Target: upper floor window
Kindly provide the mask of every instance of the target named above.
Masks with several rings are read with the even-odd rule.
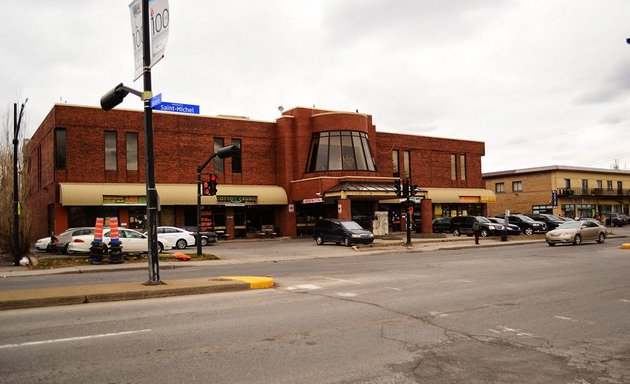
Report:
[[[55,148],[55,169],[65,169],[66,167],[67,138],[66,128],[55,128],[55,143],[54,141]]]
[[[117,157],[116,136],[116,132],[111,132],[107,131],[109,132],[105,132],[105,170],[117,170]]]
[[[313,134],[311,141],[309,159],[307,166],[307,172],[331,171],[354,170],[375,171],[375,164],[369,147],[367,134],[363,132],[349,131],[329,131],[327,132],[318,132]]]
[[[393,177],[400,177],[399,162],[399,151],[397,150],[392,150],[392,163],[393,173]]]
[[[127,166],[127,170],[132,171],[138,171],[138,134],[134,132],[127,132],[126,135],[126,152]]]
[[[571,180],[569,179],[564,179],[565,188],[571,188]]]
[[[588,189],[589,188],[588,185],[588,181],[587,179],[583,179],[582,182],[582,188],[584,191]]]
[[[456,158],[456,157],[455,153],[450,155],[451,161],[451,180],[453,181],[457,180]]]
[[[617,181],[617,187],[618,191],[621,191],[622,189],[622,181]]]
[[[495,192],[497,193],[501,193],[505,192],[505,187],[503,182],[500,182],[495,184]]]
[[[523,190],[522,183],[521,181],[513,181],[512,184],[512,188],[513,192],[519,192]]]
[[[611,180],[607,180],[607,188],[608,190],[612,190],[613,188],[613,181]]]
[[[460,180],[464,181],[465,179],[466,181],[466,155],[460,155]]]
[[[224,172],[224,159],[222,159],[217,156],[215,157],[214,158],[214,172],[223,174]],[[214,141],[214,153],[217,153],[219,149],[225,146],[224,143],[224,139],[222,138],[215,138]]]
[[[603,187],[603,185],[602,180],[596,180],[596,188],[602,189]]]
[[[238,155],[234,156],[231,157],[232,171],[234,173],[241,173],[242,171],[242,158],[240,152]],[[241,140],[239,139],[232,139],[232,144],[237,146],[240,149],[242,149],[241,144]]]
[[[410,164],[410,151],[405,150],[403,153],[404,176],[405,178],[409,178],[411,177]]]

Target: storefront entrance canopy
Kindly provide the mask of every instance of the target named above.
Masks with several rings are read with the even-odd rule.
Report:
[[[395,191],[393,182],[359,182],[354,181],[350,182],[343,182],[324,192],[324,197],[331,198],[349,198],[353,197],[358,198],[362,197],[393,198],[397,198]],[[426,192],[422,189],[417,189],[417,196],[420,197]]]
[[[113,205],[145,205],[146,188],[145,184],[137,183],[60,183],[60,203],[64,206],[90,206]],[[282,187],[273,185],[234,185],[227,184],[218,186],[217,196],[202,196],[202,205],[209,205],[223,204],[238,201],[244,201],[249,204],[266,205],[286,205],[288,201],[286,192]],[[160,205],[197,205],[197,184],[156,184]]]

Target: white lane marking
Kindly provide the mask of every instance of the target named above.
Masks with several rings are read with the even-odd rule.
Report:
[[[350,292],[337,292],[335,293],[337,296],[344,297],[354,297],[358,295],[358,294]]]
[[[473,281],[464,279],[459,279],[458,281],[464,282],[467,283],[473,283]]]
[[[490,331],[496,333],[500,334],[502,332],[493,329],[489,329]]]
[[[402,289],[393,287],[384,287],[387,289],[398,291],[402,291]]]
[[[17,347],[39,345],[55,343],[61,342],[76,341],[93,339],[97,338],[112,337],[132,334],[153,331],[150,329],[142,329],[142,330],[119,332],[117,333],[110,333],[93,335],[74,337],[57,339],[53,339],[37,341],[29,342],[14,344],[10,344],[0,345],[0,349],[4,349]]]
[[[316,285],[308,284],[302,284],[304,285],[299,285],[288,287],[287,290],[315,290],[323,288],[321,287]]]
[[[558,319],[571,321],[575,322],[579,321],[574,319],[573,318],[561,316],[553,316]]]
[[[620,301],[628,303],[630,303],[630,300],[624,299],[620,299]]]
[[[358,285],[362,285],[362,283],[348,280],[332,278],[330,277],[322,277],[329,280],[341,282]]]

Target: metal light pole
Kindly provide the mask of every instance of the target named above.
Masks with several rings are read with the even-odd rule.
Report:
[[[201,238],[201,194],[202,196],[201,175],[203,170],[214,157],[217,156],[222,159],[238,155],[240,153],[240,149],[237,145],[233,144],[232,145],[220,148],[216,153],[212,153],[204,162],[197,167],[197,222],[196,220],[197,228],[196,242],[197,246],[197,256],[200,256],[202,253]]]
[[[157,241],[157,193],[155,185],[154,164],[154,149],[153,136],[152,113],[150,97],[143,97],[144,105],[144,113],[146,172],[146,183],[148,235],[149,267],[149,280],[143,284],[147,285],[154,285],[161,284],[159,273],[159,259]],[[143,71],[144,95],[152,95],[151,72],[151,54],[149,0],[142,0],[143,50]]]
[[[14,264],[15,266],[19,266],[20,257],[19,242],[19,231],[20,227],[19,220],[20,213],[19,200],[18,162],[18,149],[19,141],[18,136],[25,105],[28,100],[28,97],[21,106],[18,118],[17,103],[14,103],[14,133],[13,144],[14,148],[13,165],[13,210],[14,214],[13,227],[13,242]]]
[[[149,285],[155,285],[162,284],[159,275],[159,261],[157,235],[157,202],[158,198],[155,184],[153,131],[151,101],[152,96],[151,73],[151,52],[149,6],[149,0],[142,0],[142,15],[143,73],[144,91],[140,92],[125,86],[121,83],[101,97],[101,106],[105,111],[109,111],[122,102],[129,92],[140,97],[144,103],[144,119],[146,178],[148,251],[149,257],[149,280],[142,284]]]

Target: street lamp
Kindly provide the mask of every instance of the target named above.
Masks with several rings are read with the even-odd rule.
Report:
[[[240,154],[240,148],[236,144],[232,144],[232,145],[220,148],[216,153],[212,153],[204,162],[197,167],[197,232],[196,236],[197,252],[197,256],[200,256],[202,254],[201,245],[201,192],[202,188],[201,175],[203,170],[207,165],[215,156],[221,159],[229,157],[236,156]]]
[[[13,210],[14,214],[13,227],[14,262],[14,266],[19,266],[20,257],[19,240],[19,231],[20,227],[19,220],[20,211],[19,204],[19,193],[18,170],[18,145],[19,143],[18,136],[25,105],[28,101],[28,97],[21,106],[18,118],[17,103],[14,103],[14,134],[13,143],[14,147],[13,166]]]
[[[162,284],[159,275],[159,269],[157,233],[157,193],[155,184],[153,130],[152,121],[152,110],[150,104],[152,96],[151,73],[151,51],[149,9],[149,0],[142,0],[142,16],[143,74],[144,91],[140,92],[127,87],[121,83],[101,98],[101,106],[104,110],[109,111],[122,102],[129,92],[140,97],[144,103],[144,117],[145,139],[147,213],[149,264],[149,279],[144,285],[155,285]]]

